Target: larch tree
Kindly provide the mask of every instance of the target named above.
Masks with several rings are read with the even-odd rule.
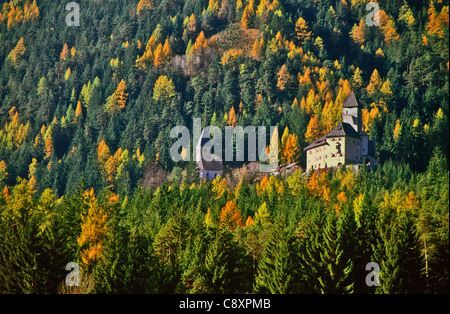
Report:
[[[192,47],[192,51],[198,55],[201,55],[205,52],[208,47],[208,40],[207,40],[203,31],[201,31],[199,35],[198,35],[194,44]]]
[[[138,16],[140,13],[140,12],[145,10],[146,9],[150,9],[152,8],[152,4],[150,0],[140,0],[137,6],[136,13]]]
[[[174,85],[171,79],[164,75],[161,75],[157,80],[154,87],[153,92],[153,99],[156,101],[160,100],[160,99],[165,101],[175,96],[176,96],[175,86]]]
[[[26,50],[26,48],[24,43],[24,39],[22,36],[19,41],[17,43],[15,47],[10,53],[8,56],[8,58],[13,66],[16,67],[19,65]]]
[[[298,136],[294,134],[290,134],[287,139],[286,144],[283,151],[282,161],[286,164],[290,164],[297,161],[299,157],[300,149],[299,145]]]
[[[278,78],[277,83],[277,87],[282,91],[286,89],[289,85],[290,75],[286,66],[286,65],[283,64],[277,74]]]
[[[306,133],[305,134],[305,140],[309,143],[311,143],[322,135],[322,130],[319,119],[315,116],[313,116],[308,124]]]
[[[367,92],[371,95],[376,94],[380,89],[382,85],[382,80],[377,69],[373,69],[375,70],[373,71],[368,85],[366,88]]]
[[[232,106],[229,113],[228,120],[228,125],[234,127],[236,126],[238,121],[236,115],[235,111],[234,106]]]
[[[81,250],[81,257],[83,262],[88,268],[91,267],[92,263],[102,255],[103,244],[107,233],[107,223],[109,215],[108,210],[104,206],[100,205],[94,193],[94,189],[92,188],[83,194],[83,201],[87,206],[88,210],[86,214],[82,214],[82,219],[81,232],[77,240],[79,246]]]
[[[365,42],[365,35],[366,25],[365,21],[361,18],[359,22],[359,25],[355,24],[354,25],[351,31],[352,39],[353,37],[354,42],[360,45],[363,45]]]
[[[296,37],[299,42],[302,43],[306,40],[307,40],[311,39],[312,35],[312,31],[310,31],[306,21],[301,17],[299,17],[299,18],[295,24],[295,27]]]
[[[120,112],[124,107],[125,109],[126,102],[128,98],[128,93],[126,93],[126,89],[127,89],[125,81],[122,79],[119,84],[115,91],[112,95],[108,97],[107,102],[105,106],[108,113],[113,114],[117,112]]]
[[[60,54],[60,59],[61,61],[65,61],[69,52],[69,49],[67,44],[66,42],[63,46],[63,48]]]
[[[220,227],[223,229],[231,231],[236,229],[238,226],[243,227],[243,223],[241,214],[238,209],[235,203],[231,200],[226,203],[226,205],[221,209],[220,216]]]
[[[154,52],[153,57],[153,65],[156,67],[161,67],[164,63],[165,60],[163,44],[159,43]]]

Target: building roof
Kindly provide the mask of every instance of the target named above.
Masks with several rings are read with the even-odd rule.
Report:
[[[221,158],[218,155],[212,154],[212,161],[208,161],[204,159],[202,155],[200,159],[197,163],[199,170],[208,171],[223,171],[223,166]],[[199,139],[197,144],[197,148],[200,148],[200,154],[202,154],[202,148],[208,145],[208,146],[213,144],[210,143],[210,136],[206,137],[206,128],[204,128]]]
[[[317,147],[324,145],[329,145],[326,140],[325,136],[324,136],[317,139],[312,143],[303,149],[304,151]]]
[[[324,136],[328,138],[333,137],[340,137],[349,136],[355,138],[360,138],[360,137],[353,127],[349,124],[344,122],[339,122],[329,133]]]
[[[359,105],[357,101],[353,91],[352,91],[350,95],[348,96],[343,105],[343,108],[346,108],[359,107]]]
[[[199,170],[208,171],[223,171],[223,166],[222,161],[219,161],[215,160],[217,156],[214,155],[214,159],[211,161],[207,161],[202,158],[200,160],[197,164],[198,164],[198,166]]]
[[[358,134],[360,137],[363,136],[368,136],[368,135],[365,131],[363,127]]]

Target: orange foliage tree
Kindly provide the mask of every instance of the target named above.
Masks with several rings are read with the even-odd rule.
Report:
[[[221,209],[220,216],[220,226],[222,229],[226,229],[230,231],[234,230],[239,226],[243,227],[242,217],[241,214],[238,209],[236,204],[231,200],[226,203],[226,205]]]

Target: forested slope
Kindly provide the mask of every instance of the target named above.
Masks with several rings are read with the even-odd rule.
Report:
[[[449,108],[448,1],[379,1],[379,27],[366,24],[366,0],[345,0],[172,0],[78,1],[80,26],[67,26],[66,1],[34,0],[9,0],[0,6],[0,246],[0,292],[56,292],[65,277],[64,266],[69,262],[79,262],[95,292],[402,292],[448,292],[448,194]],[[173,162],[169,153],[172,142],[169,131],[178,124],[192,128],[192,118],[201,118],[202,125],[279,126],[281,164],[297,161],[305,167],[304,147],[333,128],[340,121],[342,105],[352,90],[363,108],[363,128],[375,142],[380,169],[355,174],[345,169],[302,177],[301,169],[289,178],[265,178],[260,181],[244,167],[212,182],[199,182],[194,162]],[[381,287],[365,286],[365,265],[372,260],[381,265]]]

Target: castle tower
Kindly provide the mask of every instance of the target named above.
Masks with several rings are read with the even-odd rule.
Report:
[[[362,127],[362,108],[359,106],[353,91],[351,93],[345,101],[343,105],[342,114],[342,121],[351,125],[358,134],[361,131]]]

